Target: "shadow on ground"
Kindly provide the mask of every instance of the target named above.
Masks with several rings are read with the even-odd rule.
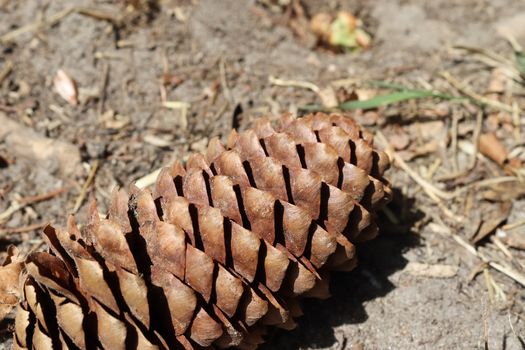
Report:
[[[401,254],[411,247],[418,245],[418,235],[413,233],[413,226],[422,216],[422,212],[411,212],[413,199],[402,196],[400,190],[394,189],[394,200],[387,206],[396,218],[400,219],[398,224],[394,224],[381,212],[379,219],[381,234],[377,238],[358,247],[359,263],[358,267],[351,272],[339,272],[333,274],[331,286],[332,298],[325,300],[304,299],[303,306],[304,315],[298,320],[298,326],[294,331],[271,330],[267,337],[267,343],[260,348],[265,350],[274,349],[324,348],[333,346],[338,342],[343,341],[337,348],[342,349],[346,348],[346,339],[336,339],[333,328],[345,324],[358,324],[366,321],[368,317],[363,305],[369,300],[384,296],[396,287],[389,281],[389,276],[395,272],[404,268],[408,261]]]

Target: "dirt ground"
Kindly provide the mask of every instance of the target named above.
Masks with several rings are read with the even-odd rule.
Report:
[[[63,226],[68,214],[76,210],[81,223],[88,196],[96,196],[102,211],[114,186],[125,186],[175,159],[184,159],[192,151],[201,151],[212,136],[224,137],[232,127],[245,128],[257,117],[285,112],[304,113],[301,107],[323,101],[316,92],[302,87],[296,82],[309,82],[320,88],[339,86],[363,96],[384,92],[364,85],[365,81],[378,80],[443,91],[459,96],[465,94],[439,73],[446,72],[484,98],[495,97],[488,87],[500,71],[452,46],[463,45],[492,51],[512,61],[513,49],[500,33],[506,27],[521,45],[525,45],[525,1],[516,0],[465,0],[303,1],[307,16],[321,12],[334,13],[344,8],[361,18],[372,39],[371,48],[358,52],[337,53],[306,43],[282,20],[282,16],[253,0],[131,1],[142,6],[129,12],[123,2],[104,0],[89,1],[89,12],[79,9],[87,4],[82,0],[0,1],[0,251],[14,243],[24,252],[43,247],[39,231],[47,221]],[[522,349],[525,343],[525,291],[518,281],[525,272],[525,247],[504,239],[506,231],[523,243],[525,211],[524,182],[491,182],[482,188],[468,184],[509,176],[508,170],[484,152],[472,168],[467,144],[476,132],[476,116],[482,111],[481,132],[493,132],[509,152],[504,165],[514,158],[519,169],[525,156],[521,108],[525,106],[523,86],[507,79],[497,98],[504,106],[514,106],[512,112],[496,104],[459,103],[429,99],[392,104],[366,113],[356,111],[356,118],[372,130],[380,130],[408,166],[443,191],[466,190],[449,199],[431,197],[402,166],[394,166],[388,174],[397,195],[381,218],[382,235],[359,247],[360,266],[352,272],[333,275],[331,300],[305,300],[305,313],[295,331],[272,331],[263,349]],[[53,78],[62,69],[78,86],[78,104],[69,104],[55,92]],[[432,271],[413,271],[417,263],[453,271],[444,277]],[[512,277],[487,265],[487,261],[503,264],[519,275]],[[12,321],[6,320],[0,333],[8,347]],[[483,253],[486,261],[465,249],[465,243]]]

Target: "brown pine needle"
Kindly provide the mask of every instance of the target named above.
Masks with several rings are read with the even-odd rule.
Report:
[[[25,197],[17,201],[14,201],[4,212],[0,213],[0,223],[7,221],[11,215],[25,207],[31,204],[42,201],[47,200],[63,193],[67,191],[70,187],[62,187],[43,194]]]
[[[275,76],[269,76],[269,82],[274,85],[284,87],[296,87],[308,89],[316,93],[320,93],[320,88],[316,85],[313,83],[306,81],[290,80],[286,80],[274,77]]]
[[[525,226],[525,220],[521,220],[516,222],[508,224],[502,226],[502,229],[508,231],[508,230],[512,230],[518,228],[522,226]]]
[[[74,7],[68,7],[41,21],[31,23],[11,31],[1,36],[0,37],[0,43],[6,43],[25,33],[35,32],[41,28],[54,25],[69,15],[75,12],[85,16],[107,21],[111,23],[115,26],[121,25],[121,18],[113,15],[102,10],[94,8],[85,8],[73,6]]]
[[[63,187],[48,192],[43,194],[31,196],[24,197],[17,201],[21,204],[25,204],[26,205],[37,202],[43,201],[54,197],[63,193],[67,191],[71,187]]]
[[[17,202],[13,202],[4,212],[0,213],[0,223],[2,223],[8,220],[11,215],[15,213],[17,211],[23,208],[23,206],[19,203]]]
[[[470,253],[488,264],[489,266],[502,273],[514,280],[520,284],[525,287],[525,276],[519,272],[509,267],[504,266],[496,262],[490,260],[481,253],[477,251],[475,247],[468,243],[462,238],[456,234],[452,234],[452,236],[456,242],[466,249]]]
[[[515,109],[512,106],[493,100],[487,98],[474,92],[467,88],[460,82],[454,78],[449,73],[445,71],[440,73],[441,76],[462,94],[483,105],[489,106],[509,113],[514,113]]]
[[[3,68],[0,72],[0,85],[6,79],[11,72],[14,66],[13,62],[9,60],[8,59],[5,63]]]
[[[75,11],[75,7],[68,7],[51,16],[45,20],[28,24],[0,36],[0,42],[5,43],[9,42],[13,40],[17,37],[25,33],[37,31],[40,28],[47,26],[51,26],[57,23],[64,18]]]
[[[225,96],[229,103],[233,105],[234,103],[234,99],[232,94],[231,91],[228,86],[226,74],[225,63],[223,58],[221,58],[219,62],[219,70],[221,87]]]
[[[46,226],[49,223],[45,222],[41,222],[41,223],[32,224],[30,225],[13,228],[7,228],[9,227],[4,228],[0,228],[0,236],[12,234],[16,234],[23,233],[39,229]]]
[[[75,203],[75,205],[73,209],[73,213],[76,213],[82,204],[86,196],[88,188],[89,188],[95,176],[99,166],[99,161],[95,160],[92,165],[89,173],[87,178]]]
[[[388,154],[395,164],[409,175],[416,183],[420,185],[431,198],[437,202],[439,199],[446,200],[451,200],[473,188],[477,188],[488,187],[496,184],[510,182],[520,182],[520,178],[513,176],[504,176],[488,179],[473,182],[455,190],[453,192],[441,190],[425,179],[410,167],[392,147],[388,142],[385,136],[379,131],[377,133],[377,139],[383,146]],[[449,212],[448,208],[445,212]]]
[[[428,193],[432,193],[431,197],[435,198],[439,198],[448,200],[453,199],[456,195],[455,193],[441,190],[425,179],[412,169],[393,148],[388,142],[385,136],[379,131],[377,133],[377,138],[380,143],[382,143],[390,157],[394,160],[394,164],[398,165],[404,171],[417,183]]]

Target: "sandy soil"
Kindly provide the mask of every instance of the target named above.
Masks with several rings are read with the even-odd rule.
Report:
[[[74,207],[90,170],[96,162],[99,168],[87,194],[98,198],[102,211],[112,188],[126,185],[175,159],[183,159],[191,151],[202,150],[211,136],[225,136],[232,127],[245,128],[257,116],[297,110],[304,105],[320,102],[317,94],[301,88],[275,86],[268,77],[312,82],[322,87],[341,79],[402,81],[420,86],[449,87],[437,74],[447,69],[483,93],[491,72],[478,63],[459,64],[458,54],[451,51],[452,44],[487,48],[511,58],[512,50],[497,32],[498,26],[509,25],[518,41],[525,46],[524,1],[515,0],[438,0],[430,2],[411,0],[360,1],[356,0],[304,1],[308,13],[346,9],[361,17],[374,38],[371,48],[363,52],[338,54],[303,44],[286,25],[276,25],[273,14],[251,0],[162,1],[157,8],[145,8],[139,13],[128,14],[121,25],[73,11],[51,25],[41,25],[0,44],[0,80],[0,129],[17,122],[7,133],[0,130],[0,213],[6,210],[14,200],[63,188],[67,190],[12,213],[1,227],[14,228],[53,222],[61,226]],[[484,273],[471,275],[480,262],[452,239],[451,234],[472,238],[472,224],[444,225],[439,207],[401,170],[393,167],[389,174],[398,196],[388,208],[402,220],[396,226],[384,216],[382,220],[383,235],[359,248],[360,264],[354,272],[334,275],[332,284],[333,298],[324,301],[308,300],[298,328],[292,332],[276,331],[270,334],[265,349],[370,349],[522,349],[525,333],[524,290],[517,282],[491,269],[489,273],[505,293],[505,300],[491,300]],[[380,108],[374,121],[361,114],[360,121],[391,136],[402,128],[410,140],[417,138],[415,123],[438,122],[433,136],[446,138],[456,106],[429,100]],[[0,35],[51,16],[68,7],[86,5],[80,0],[34,1],[0,0]],[[53,78],[59,68],[75,79],[79,87],[80,103],[72,107],[53,91]],[[407,271],[409,261],[458,267],[458,272],[449,278],[417,277]],[[13,242],[26,252],[42,245],[37,228],[20,233],[3,233],[0,237],[1,250]],[[59,140],[68,151],[66,161],[46,161],[45,145],[48,140]],[[444,167],[450,170],[450,155],[446,141],[440,151],[410,162],[416,168],[433,163],[436,158],[444,159]],[[96,0],[89,5],[116,18],[125,11],[122,2]],[[160,86],[164,86],[167,100],[189,103],[187,112],[162,107]],[[513,197],[513,208],[507,222],[524,220],[524,201]],[[487,216],[494,208],[474,203],[470,218]],[[446,113],[429,117],[424,112],[438,107]],[[485,168],[472,175],[473,180],[483,179],[487,172]],[[477,110],[466,107],[461,110],[472,117]],[[512,250],[517,260],[525,261],[520,251]],[[81,222],[86,201],[83,201],[78,214]],[[524,143],[518,140],[505,142],[510,147]],[[455,213],[461,210],[457,203],[449,206]],[[8,328],[3,328],[3,339],[9,339]],[[475,118],[465,117],[467,127]]]

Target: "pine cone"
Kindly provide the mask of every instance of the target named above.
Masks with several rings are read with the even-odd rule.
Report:
[[[25,263],[25,273],[22,278],[23,298],[16,313],[15,349],[81,348],[132,349],[191,349],[204,347],[254,349],[261,343],[268,325],[289,329],[295,327],[294,318],[302,315],[298,299],[305,297],[328,298],[328,280],[330,270],[351,270],[356,264],[354,243],[373,238],[377,232],[373,212],[389,199],[391,191],[388,183],[382,176],[389,164],[388,156],[372,147],[372,135],[358,127],[354,121],[339,115],[316,114],[299,119],[286,115],[279,119],[279,125],[275,130],[267,119],[260,119],[253,128],[242,133],[232,132],[225,146],[214,138],[209,144],[206,155],[193,154],[184,168],[180,163],[162,170],[153,191],[131,188],[129,196],[122,190],[114,190],[108,216],[101,218],[93,202],[89,223],[80,231],[71,217],[66,232],[49,226],[43,231],[51,252],[31,252]]]

